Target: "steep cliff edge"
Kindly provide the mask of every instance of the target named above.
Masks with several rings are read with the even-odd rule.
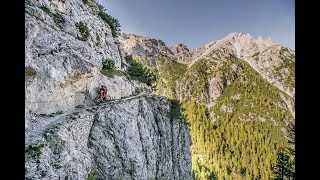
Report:
[[[182,119],[176,117],[170,116],[171,106],[171,102],[163,97],[151,95],[141,95],[130,98],[111,102],[97,106],[79,108],[64,114],[55,117],[46,119],[40,118],[33,121],[30,125],[26,135],[26,142],[28,146],[26,153],[26,179],[85,179],[90,176],[94,176],[98,179],[159,179],[163,178],[170,179],[191,179],[191,157],[189,148],[191,143],[189,129]],[[40,128],[38,124],[46,124]],[[50,121],[47,125],[44,121]]]

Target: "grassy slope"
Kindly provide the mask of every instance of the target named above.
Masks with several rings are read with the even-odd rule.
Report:
[[[175,99],[175,93],[176,81],[184,76],[184,75],[187,70],[187,65],[179,63],[175,61],[168,57],[157,58],[158,67],[159,71],[159,76],[158,80],[155,84],[156,87],[155,94],[163,95],[169,98]]]
[[[211,76],[215,72],[223,72],[225,77],[233,82],[227,86],[223,93],[217,100],[215,105],[209,110],[205,106],[193,101],[187,101],[183,103],[190,126],[193,144],[191,148],[194,175],[200,179],[205,178],[214,177],[230,179],[260,178],[265,179],[272,176],[271,165],[275,164],[277,156],[276,155],[277,148],[289,146],[281,130],[287,120],[292,120],[293,118],[285,107],[280,97],[280,91],[265,80],[247,64],[243,61],[238,59],[229,59],[207,76]],[[242,71],[236,78],[231,72],[230,68],[233,63],[242,66]],[[221,106],[232,107],[232,112],[225,112]],[[213,123],[210,114],[214,116],[215,121]],[[196,64],[195,64],[201,70],[206,69]],[[204,83],[200,83],[197,87],[202,87]],[[198,64],[205,64],[201,62]]]

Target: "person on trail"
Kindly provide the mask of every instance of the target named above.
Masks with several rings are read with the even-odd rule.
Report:
[[[104,86],[102,86],[103,93],[103,97],[104,97],[106,101],[107,98],[107,88]]]
[[[101,100],[103,101],[103,91],[100,85],[99,90],[99,92],[98,93]]]
[[[102,101],[107,101],[107,88],[103,85],[102,85],[99,91],[99,94]]]

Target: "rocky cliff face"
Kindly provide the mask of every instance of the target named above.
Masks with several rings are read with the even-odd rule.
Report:
[[[162,40],[145,37],[133,34],[131,34],[121,33],[121,34],[118,39],[119,39],[120,45],[124,50],[127,54],[132,54],[145,57],[156,56],[160,57],[164,55],[169,57],[181,63],[187,64],[188,63],[192,61],[191,56],[191,52],[188,47],[183,44],[178,44],[174,46],[169,48],[165,44]]]
[[[174,118],[169,115],[171,107],[167,105],[171,103],[167,99],[153,96],[148,96],[144,98],[133,99],[128,102],[122,102],[114,104],[106,108],[106,110],[98,113],[95,121],[91,130],[90,144],[97,153],[93,155],[98,167],[102,172],[104,179],[112,179],[117,176],[127,179],[191,179],[191,159],[189,147],[191,142],[188,127],[179,119]]]
[[[94,176],[98,179],[159,179],[163,178],[170,179],[191,179],[191,158],[189,149],[191,141],[188,128],[184,122],[169,115],[171,109],[170,102],[166,98],[150,95],[142,95],[111,102],[98,106],[82,107],[54,117],[48,118],[43,118],[39,117],[32,122],[27,130],[26,141],[28,145],[26,157],[26,179],[86,179],[87,177]]]
[[[181,63],[186,64],[190,63],[191,60],[192,62],[192,53],[188,47],[186,45],[182,44],[178,44],[170,48],[174,55],[175,60],[176,60]]]
[[[151,88],[145,84],[134,80],[129,80],[122,72],[127,68],[123,56],[123,50],[117,45],[117,39],[113,38],[109,25],[98,16],[99,9],[97,3],[92,0],[87,1],[77,0],[66,1],[50,0],[26,0],[25,42],[26,60],[25,66],[26,76],[25,82],[26,94],[25,100],[26,104],[25,114],[26,134],[26,179],[85,179],[94,177],[98,179],[159,179],[163,177],[169,179],[191,179],[191,159],[189,149],[190,143],[189,130],[183,120],[171,117],[169,112],[171,108],[170,101],[164,98],[150,95]],[[110,78],[101,73],[102,62],[107,59],[112,60],[115,64],[115,70],[119,73]],[[106,104],[98,104],[97,87],[102,84],[107,86],[111,101]],[[89,33],[84,37],[83,30]],[[83,23],[80,29],[79,23]]]
[[[56,0],[48,1],[44,0],[40,1],[32,0],[28,0],[26,3],[25,42],[26,60],[25,66],[35,73],[33,76],[26,84],[26,109],[27,113],[31,112],[46,113],[53,113],[59,111],[63,111],[80,104],[86,104],[92,102],[96,95],[96,87],[104,81],[111,87],[111,96],[118,98],[125,96],[131,95],[134,88],[132,84],[123,78],[119,77],[112,80],[101,75],[100,70],[102,66],[102,61],[106,59],[112,59],[115,63],[116,68],[121,69],[121,58],[118,47],[111,36],[110,27],[97,15],[98,9],[97,5],[91,0],[86,4],[79,0],[67,1],[60,1]],[[76,24],[80,22],[84,22],[89,30],[88,40],[85,41],[81,40],[81,34]],[[120,91],[120,89],[129,89],[126,91]],[[114,93],[117,91],[122,93]]]

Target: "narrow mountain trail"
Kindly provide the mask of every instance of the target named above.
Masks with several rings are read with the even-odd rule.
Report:
[[[125,98],[116,99],[108,101],[109,102],[101,103],[103,104],[116,103],[114,102],[124,101],[136,98],[147,95],[147,93],[143,93],[145,92],[141,93],[137,95],[129,96]]]
[[[25,130],[25,140],[26,144],[32,144],[32,142],[34,142],[38,140],[43,136],[40,135],[46,131],[46,130],[54,125],[55,125],[61,121],[64,121],[66,116],[79,112],[85,109],[93,108],[101,106],[115,103],[125,101],[132,99],[141,97],[147,95],[147,93],[139,93],[141,94],[133,95],[128,97],[117,99],[110,100],[110,101],[91,106],[85,106],[69,110],[61,114],[57,115],[51,115],[53,116],[47,115],[43,116],[37,115],[39,116],[34,117],[34,119],[30,121],[30,123],[26,129]]]

